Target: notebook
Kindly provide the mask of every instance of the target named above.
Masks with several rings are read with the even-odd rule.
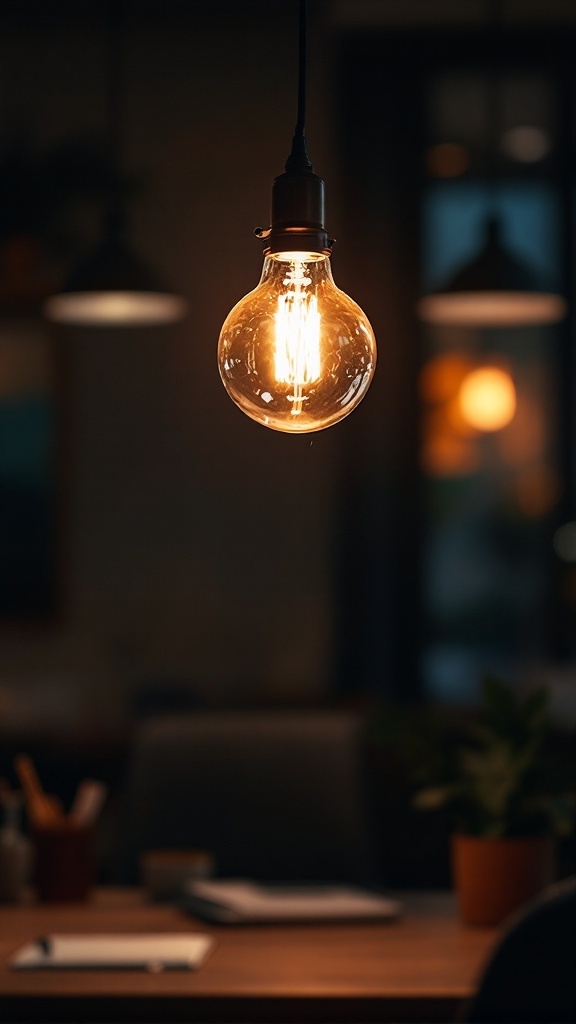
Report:
[[[52,934],[32,942],[19,949],[9,960],[9,965],[15,970],[39,969],[43,970],[64,969],[106,969],[146,970],[154,973],[166,970],[192,970],[198,968],[216,941],[209,935],[190,933],[117,934]]]
[[[184,905],[189,912],[207,920],[224,923],[266,923],[300,921],[319,921],[393,919],[401,913],[401,904],[395,900],[370,891],[348,886],[284,885],[263,885],[247,880],[193,880],[184,885]]]

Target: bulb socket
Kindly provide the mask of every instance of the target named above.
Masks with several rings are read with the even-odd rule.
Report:
[[[271,227],[265,241],[264,255],[290,251],[306,251],[330,254],[331,244],[324,226],[325,208],[325,182],[313,172],[300,172],[287,171],[275,178],[272,190],[271,217]]]

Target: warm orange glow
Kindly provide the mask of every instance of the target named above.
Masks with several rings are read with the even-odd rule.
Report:
[[[446,352],[438,355],[428,361],[422,369],[420,376],[419,387],[422,398],[428,403],[433,404],[442,403],[452,400],[457,393],[462,381],[474,365],[469,357],[456,352]]]
[[[513,418],[516,410],[516,393],[513,381],[507,372],[497,367],[486,366],[472,371],[465,378],[461,385],[458,398],[460,410],[465,421],[477,430],[486,431],[497,431],[508,425]]]

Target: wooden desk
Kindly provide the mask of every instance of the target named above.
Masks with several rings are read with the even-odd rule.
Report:
[[[476,978],[496,935],[495,930],[466,928],[457,921],[452,898],[446,894],[415,894],[402,896],[406,915],[398,922],[345,925],[206,927],[171,906],[146,904],[136,890],[102,890],[85,906],[0,907],[0,1020],[8,1022],[160,1022],[334,1022],[449,1022],[463,999],[471,994]],[[6,967],[7,956],[28,940],[52,932],[156,931],[207,930],[217,937],[217,946],[198,972],[169,972],[158,975],[125,971],[13,972]]]

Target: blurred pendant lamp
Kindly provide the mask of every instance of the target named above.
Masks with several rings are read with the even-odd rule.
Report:
[[[542,288],[537,275],[524,261],[507,246],[500,218],[494,212],[486,218],[482,245],[478,254],[458,271],[442,289],[421,298],[418,304],[418,313],[421,319],[429,323],[484,328],[510,327],[549,324],[560,320],[566,315],[566,302],[562,296]],[[488,117],[487,146],[492,209],[496,208],[494,194],[497,176],[496,157],[499,141],[500,85],[498,60],[500,20],[500,0],[489,0],[490,21],[495,31],[496,41],[492,49],[492,63],[487,82],[488,95],[487,110]]]
[[[492,216],[486,220],[484,242],[478,255],[458,271],[442,290],[424,297],[419,301],[418,310],[421,319],[429,323],[484,328],[511,327],[548,324],[560,321],[566,313],[566,303],[561,295],[540,290],[537,276],[527,264],[507,247],[502,237],[502,227],[499,218]]]
[[[305,126],[306,56],[306,0],[299,0],[299,64],[298,119],[285,172],[275,179],[272,191],[271,228],[255,230],[256,235],[264,241],[264,267],[259,285],[236,304],[226,319],[219,338],[218,362],[221,378],[230,397],[247,416],[272,429],[290,433],[304,433],[321,430],[340,421],[356,407],[368,389],[375,370],[376,344],[371,325],[360,307],[334,284],[329,263],[333,240],[329,239],[324,224],[324,181],[314,173],[306,151]]]
[[[74,326],[99,327],[138,327],[168,324],[180,320],[186,313],[186,303],[183,298],[166,289],[146,263],[133,253],[126,239],[126,218],[119,180],[121,167],[122,47],[124,31],[124,5],[122,0],[108,0],[108,131],[108,152],[111,171],[111,182],[101,242],[72,273],[61,292],[50,297],[44,304],[44,314],[50,321]]]

